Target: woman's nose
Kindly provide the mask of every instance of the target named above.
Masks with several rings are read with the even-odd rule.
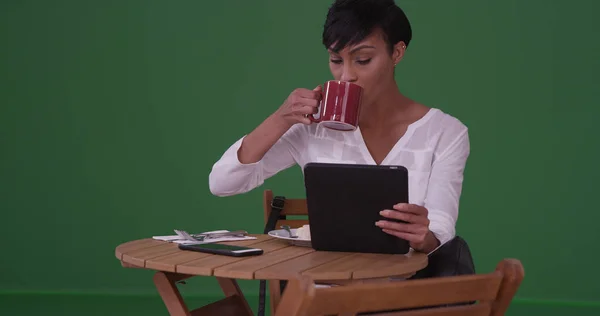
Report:
[[[343,70],[342,75],[340,79],[342,81],[353,82],[357,81],[357,77],[355,72],[353,68],[351,66],[345,65]]]

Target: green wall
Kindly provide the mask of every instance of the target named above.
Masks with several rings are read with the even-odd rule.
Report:
[[[154,293],[149,272],[121,268],[112,251],[120,242],[172,232],[175,227],[195,231],[214,229],[244,229],[259,233],[262,228],[261,191],[268,187],[290,197],[302,197],[303,185],[298,167],[284,171],[250,194],[226,198],[212,197],[208,189],[208,172],[224,150],[278,107],[294,87],[312,87],[330,78],[326,52],[319,41],[329,1],[243,1],[118,1],[1,1],[0,8],[0,233],[4,245],[0,262],[0,292],[29,292]],[[470,129],[472,152],[467,167],[458,231],[470,244],[480,272],[491,271],[502,257],[521,258],[527,272],[517,298],[522,304],[552,302],[600,306],[600,270],[597,263],[598,231],[597,180],[600,176],[600,146],[593,125],[600,114],[597,93],[600,81],[598,1],[584,0],[399,1],[413,23],[414,39],[397,73],[400,88],[411,97],[459,117]],[[198,278],[186,288],[186,293],[215,296],[218,290],[215,280]],[[247,293],[257,293],[257,282],[241,282]]]

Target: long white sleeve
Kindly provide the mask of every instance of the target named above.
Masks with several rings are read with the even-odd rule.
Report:
[[[271,177],[279,172],[296,164],[303,151],[307,137],[304,129],[299,123],[288,130],[270,149],[261,160],[255,163],[247,164],[241,163],[238,158],[238,151],[245,136],[240,139],[228,148],[219,160],[214,164],[209,177],[209,186],[211,193],[217,196],[230,196],[248,192],[263,184],[265,180]]]
[[[395,146],[389,154],[388,164],[408,166],[409,172],[414,171],[409,178],[410,193],[410,202],[425,206],[429,210],[430,229],[441,243],[446,243],[456,235],[455,226],[459,211],[459,200],[462,192],[463,174],[470,151],[468,128],[458,120],[434,108],[423,118],[411,126],[412,132],[405,138],[400,140],[402,146]],[[237,153],[242,143],[243,138],[233,144],[213,167],[209,177],[210,190],[215,196],[229,196],[247,192],[263,184],[265,180],[279,172],[296,164],[303,166],[310,162],[330,162],[366,164],[375,164],[358,132],[341,132],[297,124],[284,134],[259,162],[243,165],[238,159]]]
[[[429,210],[430,230],[442,244],[443,244],[455,237],[455,226],[458,216],[459,200],[462,192],[463,174],[467,159],[470,153],[470,146],[467,127],[465,127],[459,134],[450,133],[449,137],[442,136],[439,143],[440,147],[446,147],[440,155],[436,157],[433,163],[424,207]]]

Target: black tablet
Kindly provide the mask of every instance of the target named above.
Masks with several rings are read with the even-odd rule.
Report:
[[[389,235],[376,226],[375,222],[384,218],[378,213],[385,209],[391,209],[396,203],[408,203],[409,199],[408,190],[408,170],[402,166],[393,166],[323,163],[307,163],[304,168],[304,176],[312,247],[316,250],[372,253],[403,254],[407,253],[410,249],[409,243],[395,236]]]

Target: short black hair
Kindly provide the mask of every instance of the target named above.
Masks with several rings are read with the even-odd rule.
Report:
[[[384,36],[384,40],[388,43],[388,47],[391,53],[394,45],[401,41],[408,47],[412,37],[412,31],[410,23],[406,15],[402,9],[395,4],[394,0],[336,0],[329,9],[324,26],[322,41],[326,48],[338,52],[348,45],[353,45],[358,43],[370,35],[374,30],[381,29]]]

